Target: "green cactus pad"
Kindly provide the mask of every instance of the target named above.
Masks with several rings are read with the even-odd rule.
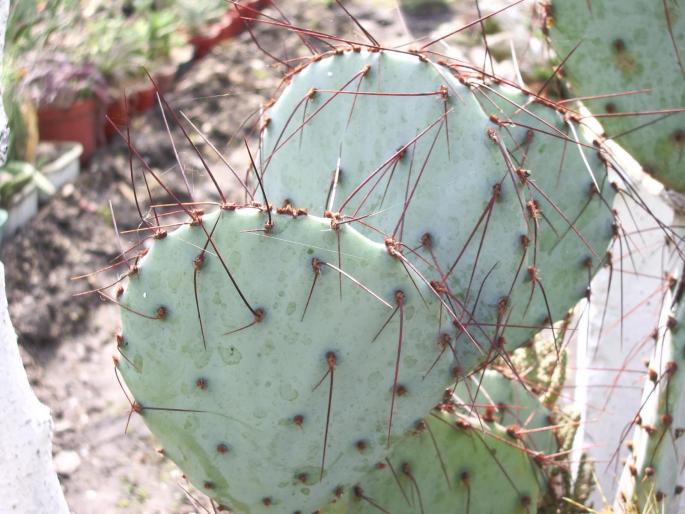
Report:
[[[490,88],[482,85],[480,91],[484,108],[504,124],[500,131],[502,142],[507,146],[515,166],[526,171],[528,186],[524,196],[526,202],[533,201],[539,213],[536,220],[529,216],[529,248],[527,252],[528,271],[517,280],[514,296],[517,300],[508,321],[510,326],[505,333],[509,349],[514,349],[538,332],[534,327],[563,319],[569,310],[588,293],[591,279],[606,262],[606,251],[614,235],[615,216],[612,207],[616,193],[610,182],[608,170],[600,149],[593,146],[593,135],[588,128],[545,104],[533,101],[519,90],[508,87]],[[531,280],[531,268],[536,269],[537,282]]]
[[[517,380],[509,378],[498,371],[488,369],[481,374],[476,374],[471,381],[464,381],[455,388],[455,395],[458,399],[459,404],[474,410],[484,417],[491,413],[496,422],[505,427],[517,427],[524,431],[521,437],[523,441],[529,449],[547,454],[552,454],[558,452],[559,446],[553,429],[524,433],[528,430],[539,429],[553,425],[552,414],[540,401],[538,397]]]
[[[154,244],[130,276],[127,288],[121,297],[123,330],[118,367],[136,402],[135,406],[168,455],[200,489],[238,513],[312,511],[330,500],[336,487],[353,483],[361,472],[386,457],[391,403],[394,397],[392,436],[403,435],[434,405],[435,399],[452,378],[453,360],[449,355],[439,360],[440,309],[434,294],[381,245],[371,242],[346,224],[332,231],[330,221],[309,216],[273,215],[274,224],[268,233],[262,231],[268,215],[256,209],[224,210],[204,217],[203,226],[185,225]],[[472,368],[478,356],[465,341],[456,351],[461,361]],[[217,250],[251,308],[262,314],[256,318],[244,303],[217,256]],[[343,257],[342,297],[338,272],[328,263],[337,263],[339,242]],[[396,306],[396,291],[405,293],[401,310]],[[327,441],[323,477],[320,481],[325,437]],[[315,274],[311,259],[318,258],[320,274]],[[401,322],[402,346],[397,369]],[[433,372],[424,378],[425,370],[435,364]],[[213,228],[213,246],[206,238]],[[206,247],[203,261],[196,260]],[[310,290],[312,299],[304,313]]]
[[[682,471],[683,462],[682,457],[685,447],[683,435],[685,424],[685,350],[685,305],[682,301],[683,282],[678,285],[673,311],[665,310],[659,324],[659,331],[654,351],[650,361],[642,397],[641,407],[634,431],[631,452],[620,479],[618,504],[627,511],[634,509],[640,512],[662,512],[666,514],[676,514],[680,512],[681,496],[683,490]]]
[[[520,237],[526,233],[525,218],[518,201],[518,195],[501,152],[492,138],[494,126],[488,119],[470,89],[457,80],[449,69],[417,55],[390,51],[337,51],[305,66],[290,78],[290,83],[265,114],[260,163],[268,200],[279,206],[285,201],[319,215],[328,210],[354,219],[367,216],[354,225],[372,240],[383,241],[388,235],[403,242],[402,253],[430,280],[444,280],[454,297],[455,310],[486,350],[499,334],[506,311],[501,300],[510,297],[512,284],[520,270],[523,252]]]
[[[573,53],[563,66],[564,73],[572,87],[572,95],[576,97],[603,97],[586,100],[590,110],[599,117],[608,135],[632,154],[648,172],[670,188],[685,192],[685,112],[671,113],[661,111],[685,108],[685,6],[675,0],[554,0],[549,7],[548,27],[552,45],[561,59]],[[641,115],[624,115],[620,113],[654,113]],[[605,96],[625,92],[634,93],[620,96]]]
[[[363,479],[334,503],[323,509],[322,514],[374,514],[380,512],[396,514],[436,513],[495,514],[535,514],[540,493],[540,470],[520,442],[513,438],[498,424],[471,420],[446,412],[434,412],[416,432],[397,444],[391,458],[369,471]]]

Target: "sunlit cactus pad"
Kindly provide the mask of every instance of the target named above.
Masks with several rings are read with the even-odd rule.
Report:
[[[453,353],[441,355],[438,301],[426,286],[381,245],[369,241],[347,225],[332,231],[330,221],[305,215],[273,214],[273,226],[264,233],[268,214],[249,208],[214,212],[198,224],[183,227],[156,241],[131,275],[125,293],[121,296],[123,331],[119,369],[136,402],[134,406],[161,443],[166,455],[176,462],[198,488],[238,512],[296,511],[310,512],[330,500],[336,487],[351,483],[359,473],[385,457],[393,401],[392,435],[405,434],[433,405],[445,385],[452,379]],[[342,249],[344,276],[337,272],[338,243]],[[228,277],[223,264],[229,269],[246,302]],[[466,363],[475,364],[466,353],[459,350]]]
[[[356,50],[332,52],[295,73],[273,105],[266,109],[260,160],[267,197],[277,206],[286,201],[320,215],[328,211],[344,219],[353,219],[356,227],[371,239],[382,242],[386,237],[403,243],[400,251],[430,280],[436,280],[447,287],[462,321],[478,323],[470,331],[486,351],[500,334],[507,309],[516,300],[510,296],[513,283],[520,272],[523,255],[521,236],[527,233],[525,215],[519,207],[517,190],[503,156],[492,136],[496,127],[480,107],[477,97],[445,67],[420,56],[404,52]]]

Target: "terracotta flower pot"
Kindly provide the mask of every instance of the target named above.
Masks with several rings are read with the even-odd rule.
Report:
[[[256,17],[259,15],[250,9],[259,10],[265,8],[271,3],[271,0],[257,0],[246,3],[240,14],[237,9],[231,7],[222,20],[221,24],[221,28],[219,32],[219,41],[227,40],[236,36],[246,29],[247,21],[241,18],[241,15],[245,17]]]
[[[154,74],[154,79],[161,94],[165,94],[170,91],[174,82],[176,73],[176,68],[167,67],[167,69],[161,70]]]
[[[114,122],[117,127],[122,128],[127,127],[129,120],[129,106],[127,106],[126,100],[123,96],[115,99],[108,105],[106,112],[107,116]],[[116,133],[116,131],[105,118],[104,123],[104,130],[106,138],[109,142]]]
[[[189,42],[194,48],[193,59],[196,60],[201,58],[207,55],[217,43],[218,33],[214,32],[215,27],[207,30],[207,34],[198,34],[190,37]]]
[[[81,156],[81,163],[86,162],[95,150],[102,134],[102,127],[101,123],[102,109],[99,103],[93,98],[79,100],[66,109],[50,106],[41,107],[38,111],[38,127],[41,140],[50,141],[77,141],[84,147]]]
[[[156,103],[156,91],[155,86],[149,82],[140,85],[130,96],[130,104],[133,111],[137,113],[143,113],[151,109]]]

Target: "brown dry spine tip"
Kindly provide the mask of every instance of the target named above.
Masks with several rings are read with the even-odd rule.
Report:
[[[605,104],[605,112],[610,114],[616,112],[616,106],[613,102],[609,102]]]
[[[367,445],[366,441],[362,440],[360,440],[355,443],[355,445],[356,449],[361,452],[362,452],[366,449]]]
[[[680,145],[685,144],[685,130],[679,129],[673,132],[672,137],[672,138],[675,143]]]
[[[162,455],[163,457],[165,454],[165,452],[164,448],[160,448],[156,450],[158,454]]]
[[[635,420],[634,421],[635,425],[640,426],[642,425],[642,418],[639,414],[635,416]]]
[[[674,490],[674,494],[676,495],[680,495],[683,491],[683,486],[677,484]]]
[[[529,214],[533,219],[537,219],[539,216],[539,208],[537,202],[534,200],[529,200],[526,204],[526,208]]]
[[[210,481],[205,481],[203,484],[204,488],[207,489],[214,489],[214,483]]]
[[[206,379],[201,377],[202,378],[198,378],[195,383],[196,387],[201,390],[205,390],[207,386],[207,382]]]
[[[530,240],[528,236],[524,234],[520,236],[520,240],[521,244],[524,249],[528,247],[530,243]]]
[[[116,298],[120,298],[123,294],[124,293],[124,289],[123,286],[119,286],[116,291]]]
[[[334,490],[334,492],[333,493],[336,498],[338,498],[342,497],[344,490],[345,489],[341,486],[337,486]]]
[[[398,384],[395,389],[396,395],[399,397],[405,396],[408,392],[406,387],[404,385]]]
[[[649,466],[647,466],[644,472],[645,476],[650,477],[654,475],[655,471],[653,467]]]
[[[677,365],[675,361],[670,361],[666,363],[665,368],[665,373],[669,375],[670,375],[674,374],[677,370]]]
[[[386,465],[384,462],[377,462],[375,466],[374,467],[379,470],[385,469]]]
[[[361,47],[358,45],[352,45],[351,48],[353,52],[359,52],[361,51]]]
[[[228,447],[226,444],[222,443],[221,443],[217,445],[216,450],[219,454],[224,454],[228,452]]]
[[[137,264],[132,264],[134,265],[130,266],[127,276],[130,278],[137,276],[139,272],[139,266],[138,268]]]
[[[593,265],[593,260],[591,256],[587,256],[587,257],[583,259],[582,263],[583,267],[587,268],[588,269],[592,269]]]
[[[663,501],[664,497],[665,496],[663,492],[659,491],[658,490],[655,494],[655,499],[659,502]]]
[[[630,475],[634,477],[637,476],[637,469],[635,465],[629,463],[628,468]]]
[[[458,366],[453,366],[450,371],[450,375],[454,378],[456,378],[460,377],[462,373],[462,369]]]
[[[460,479],[462,483],[464,483],[467,487],[469,486],[470,476],[468,472],[469,471],[462,471],[460,475]]]
[[[626,448],[631,452],[633,452],[634,449],[634,445],[632,441],[628,441],[627,443],[626,441]]]
[[[262,500],[263,505],[267,506],[267,507],[271,505],[272,503],[272,501],[270,497],[264,497]]]
[[[308,479],[308,474],[306,473],[299,473],[296,478],[297,478],[298,481],[302,483],[307,483]]]
[[[440,85],[438,89],[438,92],[444,101],[448,99],[448,89],[446,85]]]
[[[538,269],[534,266],[529,266],[527,269],[528,276],[530,280],[530,281],[535,282],[538,280]]]
[[[160,306],[157,310],[155,314],[155,318],[159,320],[161,320],[165,319],[167,315],[167,311],[166,307],[162,306]]]
[[[530,506],[531,502],[531,498],[529,496],[525,495],[523,495],[520,499],[520,503],[523,507],[527,507]]]
[[[118,333],[115,337],[117,347],[121,347],[124,346],[124,340],[123,335]]]
[[[654,425],[648,424],[643,424],[642,427],[649,436],[654,435],[652,434],[656,433],[656,428]]]
[[[294,416],[292,421],[296,426],[301,427],[303,424],[304,420],[304,416],[299,414]]]
[[[158,229],[153,235],[153,239],[157,240],[161,240],[167,237],[167,233],[168,232],[162,229]]]
[[[426,232],[421,237],[421,244],[424,248],[429,249],[433,248],[432,247],[432,238],[431,234]]]
[[[420,420],[419,420],[415,423],[414,432],[417,434],[421,433],[425,431],[427,427],[426,422],[422,419]]]
[[[265,116],[262,120],[260,124],[260,131],[262,131],[266,129],[269,125],[271,121],[271,119],[269,116]]]
[[[652,368],[649,368],[648,371],[648,376],[650,381],[652,382],[656,382],[658,378],[658,374],[657,371]]]

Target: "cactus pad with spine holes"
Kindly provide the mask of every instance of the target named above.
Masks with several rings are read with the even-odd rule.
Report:
[[[213,231],[213,248],[201,226],[187,225],[154,242],[133,273],[121,298],[123,331],[118,368],[137,403],[136,408],[161,443],[166,455],[178,464],[194,485],[238,513],[313,511],[330,500],[336,487],[353,484],[364,470],[385,458],[401,320],[402,343],[392,424],[393,439],[406,433],[433,405],[443,388],[452,380],[452,352],[440,359],[430,375],[423,377],[442,349],[437,344],[440,314],[436,297],[380,244],[370,242],[347,224],[339,227],[344,272],[365,286],[366,290],[344,277],[341,298],[338,272],[324,263],[337,262],[338,234],[330,228],[330,221],[310,216],[273,215],[275,222],[270,234],[249,231],[263,228],[267,214],[247,208],[210,214],[202,219],[207,231]],[[255,319],[238,295],[217,256],[217,249],[251,306],[265,312],[262,321],[231,334]],[[328,409],[331,378],[333,383],[323,479],[319,482]],[[303,311],[315,275],[311,263],[315,257],[322,263],[304,320]],[[455,351],[471,369],[476,365],[464,342]],[[401,290],[405,296],[402,309],[395,312],[395,293]],[[335,364],[332,376],[329,372],[329,352],[334,352]],[[206,245],[204,260],[199,267],[196,259]],[[386,306],[369,291],[384,299]]]
[[[547,24],[552,45],[561,59],[574,52],[563,66],[564,75],[571,84],[574,98],[629,92],[633,94],[586,99],[588,108],[595,114],[609,113],[599,118],[608,135],[632,154],[645,170],[670,188],[685,192],[685,112],[660,114],[658,110],[685,109],[685,4],[676,0],[556,0],[551,2]],[[651,112],[655,114],[625,116],[620,113]]]
[[[518,278],[514,296],[517,300],[512,310],[505,335],[510,350],[532,337],[538,329],[518,327],[550,326],[548,318],[558,322],[567,314],[568,310],[587,294],[592,276],[606,263],[606,251],[614,235],[613,225],[615,218],[612,208],[616,192],[610,183],[608,169],[601,149],[593,146],[593,135],[587,127],[545,104],[533,101],[523,93],[510,87],[494,87],[480,86],[479,93],[484,109],[496,116],[505,124],[500,130],[501,141],[508,147],[514,166],[525,171],[529,184],[522,196],[524,202],[534,202],[539,213],[536,221],[529,215],[527,263],[529,270]],[[533,284],[530,267],[535,268],[539,283]]]
[[[496,423],[483,422],[451,413],[434,411],[417,431],[398,443],[389,459],[369,470],[363,479],[334,503],[323,509],[322,514],[371,514],[381,512],[396,514],[434,513],[505,514],[522,514],[535,512],[541,491],[542,475],[538,466],[529,455],[521,442],[510,436],[504,428]]]
[[[520,238],[526,231],[525,219],[518,205],[517,194],[501,152],[490,136],[494,129],[472,92],[455,78],[450,69],[415,55],[389,51],[338,51],[309,64],[290,78],[290,83],[266,113],[259,161],[268,198],[276,206],[286,201],[321,216],[326,210],[353,218],[369,216],[353,224],[368,237],[381,243],[389,234],[406,244],[400,249],[428,280],[441,280],[436,264],[444,274],[457,262],[445,282],[452,291],[454,309],[486,351],[501,329],[502,299],[508,297],[523,254]],[[493,202],[495,188],[502,188]]]

